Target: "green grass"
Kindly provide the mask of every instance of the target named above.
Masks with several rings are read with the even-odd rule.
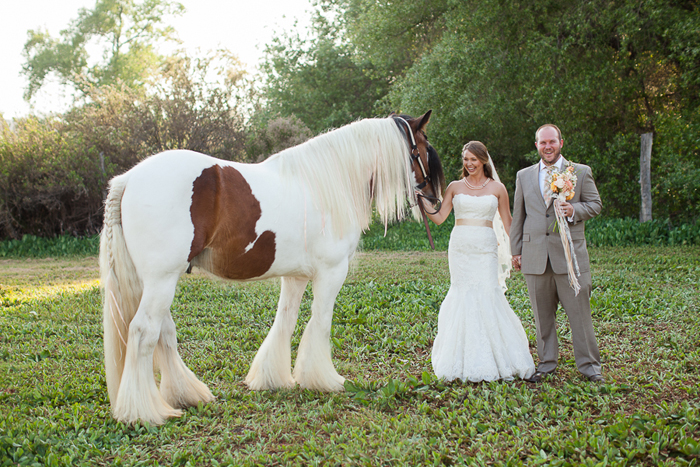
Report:
[[[196,273],[181,280],[172,310],[178,327],[179,349],[186,363],[217,396],[216,402],[186,410],[184,416],[159,427],[122,425],[110,417],[102,360],[101,311],[95,258],[52,260],[1,260],[0,270],[0,465],[449,465],[453,464],[566,465],[698,465],[700,461],[700,247],[591,248],[594,288],[592,306],[607,383],[599,385],[586,382],[575,369],[570,332],[564,316],[560,312],[561,361],[555,377],[539,386],[524,382],[446,383],[433,377],[429,360],[439,307],[450,283],[445,252],[402,253],[368,252],[359,254],[336,304],[332,337],[335,367],[348,379],[345,393],[329,394],[297,389],[262,392],[249,392],[243,381],[253,357],[273,321],[279,290],[279,281],[226,285]],[[523,277],[517,273],[509,282],[508,298],[534,347],[534,327]],[[293,339],[293,358],[311,305],[310,288],[302,302],[299,323]]]

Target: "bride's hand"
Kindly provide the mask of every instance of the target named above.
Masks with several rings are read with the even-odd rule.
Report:
[[[513,255],[512,260],[512,265],[514,270],[516,271],[520,271],[521,269],[521,255]]]

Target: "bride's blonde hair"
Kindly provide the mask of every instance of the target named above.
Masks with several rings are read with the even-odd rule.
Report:
[[[489,154],[485,145],[478,141],[471,141],[464,145],[461,153],[462,159],[467,151],[476,156],[479,161],[482,162],[485,176],[493,179],[493,175],[489,161]],[[461,178],[466,178],[468,174],[463,164],[462,169]]]

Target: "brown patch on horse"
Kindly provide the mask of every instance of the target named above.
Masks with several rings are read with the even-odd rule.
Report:
[[[202,171],[201,175],[193,182],[192,204],[190,209],[194,230],[194,235],[188,261],[221,277],[234,280],[244,280],[261,276],[269,270],[275,258],[275,233],[268,230],[258,236],[255,231],[255,227],[262,214],[259,201],[255,198],[249,185],[239,171],[232,167],[215,165]],[[252,248],[245,250],[253,242]]]

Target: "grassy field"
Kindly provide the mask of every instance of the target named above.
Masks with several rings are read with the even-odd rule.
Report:
[[[191,409],[162,427],[126,426],[111,419],[103,373],[100,296],[96,258],[0,260],[0,465],[452,465],[456,464],[599,465],[699,465],[700,456],[700,247],[592,248],[594,317],[607,383],[590,384],[576,372],[568,326],[562,312],[560,316],[561,361],[556,377],[540,385],[519,381],[470,384],[441,382],[431,374],[430,353],[440,304],[449,285],[446,253],[359,253],[336,304],[332,336],[335,366],[348,380],[345,393],[327,394],[299,389],[251,393],[243,383],[251,360],[273,321],[279,289],[279,281],[239,284],[218,283],[196,272],[181,281],[173,307],[182,358],[219,399],[211,404]],[[522,274],[510,279],[508,296],[534,347],[534,326]],[[293,356],[310,309],[311,291],[307,289],[293,341]]]

